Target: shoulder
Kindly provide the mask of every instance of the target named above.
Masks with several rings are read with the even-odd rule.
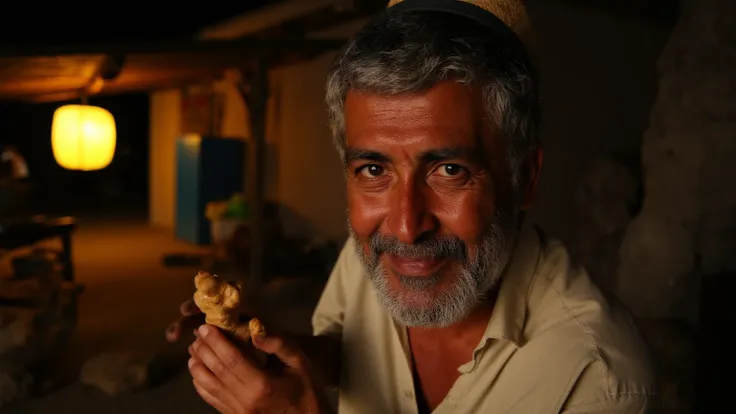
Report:
[[[585,270],[572,262],[566,248],[561,242],[543,238],[535,280],[530,288],[528,320],[525,331],[529,342],[542,341],[565,352],[579,355],[565,355],[564,359],[575,358],[579,361],[585,361],[572,384],[565,406],[570,407],[582,404],[649,404],[648,400],[655,395],[655,384],[654,371],[648,349],[627,309],[615,297],[603,293],[591,280]]]

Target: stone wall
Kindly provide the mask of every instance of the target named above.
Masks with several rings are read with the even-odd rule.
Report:
[[[664,413],[689,413],[693,405],[695,385],[696,333],[694,326],[698,319],[699,286],[702,278],[726,269],[736,269],[736,190],[736,104],[736,2],[732,0],[682,0],[682,14],[658,62],[660,76],[658,96],[650,115],[650,123],[642,144],[642,159],[644,194],[642,209],[625,229],[619,250],[616,289],[619,296],[639,320],[640,327],[651,348],[658,370]]]
[[[683,0],[682,14],[658,63],[660,77],[658,98],[651,112],[649,128],[644,137],[642,160],[645,177],[645,196],[642,211],[628,227],[621,246],[617,283],[619,296],[639,318],[670,318],[697,321],[698,289],[700,277],[726,269],[736,269],[736,188],[733,184],[736,179],[736,28],[736,3],[732,0]]]
[[[619,261],[618,250],[627,227],[641,207],[641,179],[638,169],[634,164],[639,161],[621,157],[602,157],[593,161],[591,167],[584,171],[575,195],[575,211],[577,218],[575,229],[569,248],[574,258],[582,264],[592,277],[601,287],[610,292],[616,289],[617,270]]]

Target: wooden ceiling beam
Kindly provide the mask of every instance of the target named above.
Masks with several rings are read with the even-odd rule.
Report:
[[[350,21],[366,17],[377,13],[385,8],[385,2],[366,1],[356,2],[356,7],[343,9],[322,9],[308,15],[302,16],[296,19],[290,20],[257,33],[255,35],[264,38],[286,36],[308,36],[313,33],[327,30]]]
[[[340,47],[345,43],[345,39],[325,39],[285,38],[274,39],[256,38],[241,38],[230,40],[195,40],[173,41],[91,43],[72,45],[46,45],[38,44],[0,45],[0,58],[27,57],[51,57],[73,55],[108,55],[117,56],[135,54],[163,54],[170,53],[193,54],[201,54],[222,52],[243,54],[255,60],[266,58],[271,58],[294,51],[302,52],[320,52]]]
[[[252,70],[257,61],[247,51],[243,53],[225,52],[213,52],[210,48],[200,53],[169,53],[149,54],[141,53],[125,55],[125,60],[119,69],[119,73],[104,82],[100,91],[87,91],[91,95],[107,95],[125,93],[141,93],[220,78],[227,69],[234,68],[248,72]],[[0,70],[0,100],[19,100],[29,102],[49,102],[76,99],[85,87],[91,84],[86,72],[97,74],[105,56],[85,54],[60,57],[10,57],[0,58],[8,67],[4,70]],[[267,60],[269,67],[276,68],[309,60],[324,51],[320,49],[314,50],[295,49],[286,51]],[[93,58],[95,64],[94,71],[82,71],[74,66],[78,58],[83,64]],[[46,68],[42,77],[33,76],[35,69]],[[74,51],[79,50],[70,48],[65,50]],[[309,42],[318,45],[322,42]]]
[[[356,0],[292,0],[288,1],[281,1],[234,17],[201,30],[195,37],[205,39],[229,39],[240,38],[264,32],[271,28],[279,26],[284,22],[294,20],[313,13],[320,10],[353,8],[353,4]]]
[[[220,77],[213,75],[211,76],[197,76],[172,80],[152,81],[107,87],[103,87],[100,91],[92,96],[106,96],[144,92],[154,90],[182,88],[193,85],[200,84],[206,84]],[[81,89],[73,89],[71,90],[63,90],[51,93],[18,96],[14,100],[30,103],[43,103],[58,102],[74,100],[81,98]]]

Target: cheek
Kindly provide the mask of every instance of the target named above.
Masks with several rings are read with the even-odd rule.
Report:
[[[384,198],[374,194],[367,194],[348,185],[347,189],[347,193],[350,223],[356,235],[361,241],[365,241],[374,233],[378,230],[387,213],[387,203]]]
[[[458,237],[470,246],[475,245],[479,243],[486,227],[493,217],[494,211],[494,206],[493,197],[474,191],[468,191],[459,194],[455,194],[451,197],[442,197],[435,201],[435,215],[446,232]]]

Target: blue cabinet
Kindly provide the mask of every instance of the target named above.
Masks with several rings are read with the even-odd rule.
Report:
[[[204,214],[207,202],[225,200],[238,192],[244,193],[244,171],[246,151],[246,143],[238,139],[215,138],[194,136],[187,136],[177,140],[176,148],[176,238],[199,245],[206,245],[210,243],[210,225]]]

